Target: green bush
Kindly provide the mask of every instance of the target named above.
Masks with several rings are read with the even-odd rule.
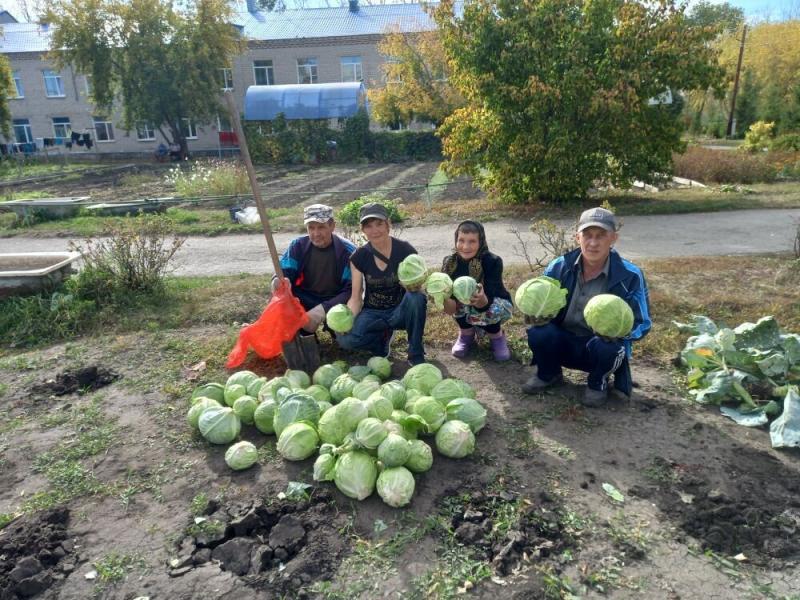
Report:
[[[397,162],[405,160],[441,160],[441,140],[432,132],[401,131],[403,132],[372,132],[371,137],[371,146],[369,155],[370,159],[382,162]]]
[[[249,192],[250,188],[248,176],[243,166],[237,163],[215,160],[195,162],[188,171],[177,166],[169,170],[165,178],[165,182],[175,187],[175,191],[179,196],[192,197],[211,195],[235,195]]]
[[[389,214],[390,221],[393,223],[400,223],[405,218],[394,201],[388,200],[380,194],[370,194],[359,198],[348,203],[341,208],[337,215],[337,219],[341,224],[351,227],[355,227],[359,225],[359,210],[365,203],[376,202],[380,203],[386,207]]]
[[[769,148],[775,124],[771,122],[759,121],[752,124],[745,135],[744,142],[739,146],[739,150],[752,153],[766,150]]]
[[[778,170],[775,165],[769,162],[765,154],[757,155],[729,150],[716,150],[696,146],[688,148],[683,154],[673,154],[673,171],[675,175],[686,178],[706,183],[724,183],[747,184],[773,181],[777,178]]]
[[[800,151],[800,132],[793,132],[791,133],[786,133],[779,136],[772,140],[769,146],[770,150],[775,151],[791,151],[795,152]]]

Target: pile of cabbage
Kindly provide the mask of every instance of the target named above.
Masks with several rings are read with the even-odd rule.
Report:
[[[289,370],[282,376],[267,380],[247,371],[234,373],[224,385],[212,383],[202,385],[193,392],[187,420],[211,444],[229,445],[225,457],[228,466],[237,470],[249,468],[258,461],[258,450],[251,442],[237,440],[243,425],[252,425],[262,433],[277,436],[277,450],[285,460],[300,461],[317,455],[313,467],[314,481],[332,481],[341,492],[352,499],[363,500],[375,492],[390,506],[401,507],[410,503],[415,487],[414,475],[428,471],[432,467],[435,447],[438,453],[449,458],[464,458],[474,451],[477,433],[484,427],[487,413],[470,385],[459,379],[445,378],[436,366],[422,363],[409,369],[402,380],[391,380],[391,363],[383,357],[373,357],[364,365],[349,366],[343,360],[321,366],[310,377],[303,371]]]

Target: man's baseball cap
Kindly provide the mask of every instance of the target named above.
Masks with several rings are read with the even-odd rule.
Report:
[[[307,224],[311,222],[326,223],[332,219],[333,219],[333,208],[327,205],[321,204],[313,204],[304,208],[304,224]]]
[[[377,218],[382,220],[389,221],[389,216],[386,207],[378,203],[367,203],[362,206],[359,212],[359,222],[362,223],[371,218]]]
[[[582,213],[578,222],[577,231],[579,232],[590,227],[600,227],[611,232],[616,232],[618,228],[617,220],[613,212],[601,207],[596,207],[587,210]]]

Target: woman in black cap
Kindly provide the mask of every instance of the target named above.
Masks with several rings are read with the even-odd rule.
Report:
[[[354,325],[350,332],[336,337],[341,348],[366,350],[374,356],[389,356],[393,331],[399,329],[407,331],[409,343],[408,360],[413,365],[425,362],[423,342],[427,300],[425,295],[417,289],[405,289],[399,281],[398,268],[403,259],[416,252],[412,244],[390,236],[390,221],[386,207],[377,203],[368,203],[361,207],[359,217],[362,232],[367,237],[367,243],[355,251],[349,260],[352,273],[352,294],[347,304],[355,316]]]

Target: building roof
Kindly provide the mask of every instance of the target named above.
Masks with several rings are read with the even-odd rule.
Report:
[[[347,7],[299,9],[270,12],[257,11],[252,13],[246,10],[246,2],[233,2],[234,15],[232,22],[242,29],[244,37],[249,40],[290,40],[308,38],[379,35],[394,29],[406,32],[434,29],[435,25],[421,4],[406,4],[362,5],[354,12]],[[10,23],[3,25],[3,33],[0,37],[0,53],[45,52],[50,48],[51,32],[34,23]]]

